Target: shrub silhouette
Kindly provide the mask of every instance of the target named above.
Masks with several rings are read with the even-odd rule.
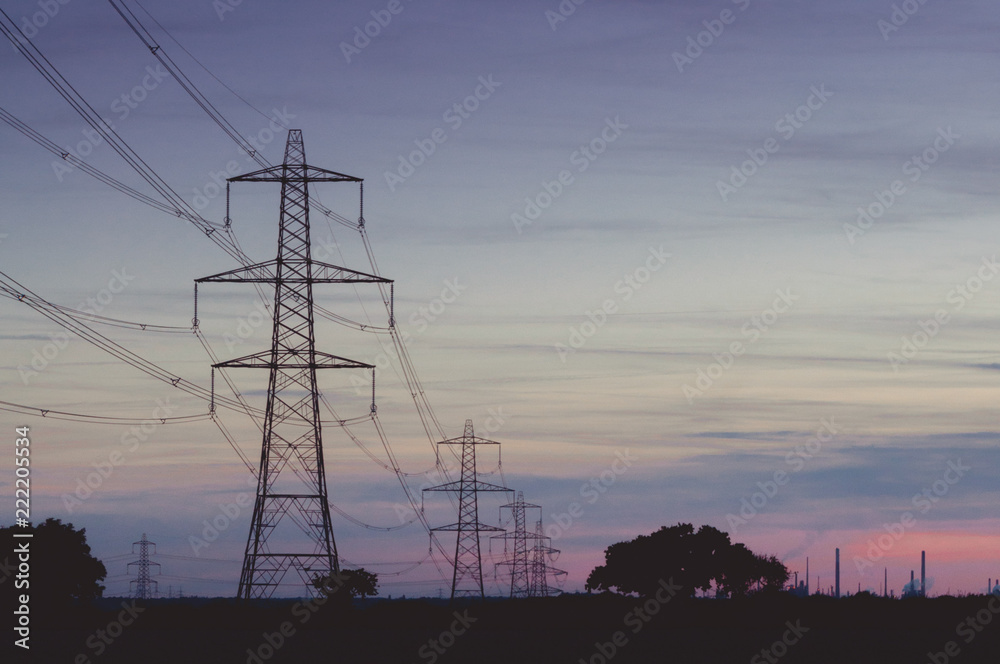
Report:
[[[329,599],[333,599],[338,604],[349,605],[351,599],[357,597],[364,598],[378,594],[378,582],[377,575],[362,568],[357,569],[343,569],[338,572],[325,576],[321,575],[314,577],[313,586]]]

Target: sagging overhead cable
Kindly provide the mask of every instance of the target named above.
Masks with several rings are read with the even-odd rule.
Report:
[[[67,151],[22,121],[5,109],[0,106],[0,119],[7,124],[34,142],[71,165],[113,188],[145,204],[178,217],[182,216],[179,210],[163,203],[131,187],[95,168],[72,153]]]
[[[99,323],[115,327],[145,331],[168,333],[181,333],[190,334],[192,330],[188,327],[159,325],[129,321],[107,317],[94,313],[71,308],[49,302],[29,294],[16,292],[0,284],[0,296],[19,301],[31,300],[37,304],[55,309],[73,318],[90,322]]]
[[[45,300],[0,270],[0,287],[26,296],[20,300],[25,304],[52,321],[108,353],[147,374],[207,402],[211,400],[210,391],[186,380],[145,359],[96,331],[83,322],[51,306]],[[243,406],[236,401],[216,396],[216,404],[230,409],[243,412]]]
[[[255,147],[236,130],[219,112],[215,107],[198,89],[194,84],[176,65],[170,57],[160,46],[131,10],[121,0],[108,0],[110,4],[142,42],[191,98],[211,117],[213,121],[261,167],[265,168],[270,165],[258,153]]]
[[[143,44],[160,63],[174,78],[182,88],[192,99],[232,141],[262,168],[268,168],[273,166],[248,139],[244,138],[238,131],[207,98],[181,69],[127,5],[124,0],[107,0]],[[320,204],[313,204],[315,208],[325,216],[349,228],[358,229],[357,224]],[[214,78],[220,80],[200,63],[198,64]],[[145,13],[155,20],[149,12],[143,8]],[[175,43],[181,44],[171,37]]]
[[[175,424],[205,421],[211,418],[211,413],[183,416],[139,418],[134,418],[76,413],[25,405],[0,400],[0,410],[22,414],[33,415],[45,418],[73,421],[83,423],[129,426],[134,425],[141,425],[153,422],[161,424]]]
[[[157,192],[177,214],[194,224],[214,242],[235,259],[245,264],[250,261],[230,240],[224,239],[224,234],[217,233],[222,227],[203,218],[153,170],[101,116],[44,55],[31,40],[27,38],[9,15],[0,7],[0,31],[43,77],[67,102],[82,119],[108,143],[110,147]]]
[[[175,78],[203,111],[243,150],[262,166],[271,166],[218,110],[180,69],[132,11],[125,4],[124,0],[108,0],[117,12],[146,47]],[[435,441],[446,437],[441,425],[429,404],[422,386],[417,378],[404,343],[396,333],[394,325],[390,325],[388,329],[361,325],[371,330],[386,331],[391,335],[403,368],[404,375],[429,442],[435,449]],[[360,231],[373,274],[379,275],[376,262],[364,225],[364,213],[363,182],[360,188],[359,218],[357,224],[330,210],[317,201],[314,206],[328,218]],[[393,297],[387,292],[383,284],[378,284],[390,320],[393,316]],[[331,312],[320,310],[322,316],[332,318]],[[143,9],[155,21],[151,14]]]

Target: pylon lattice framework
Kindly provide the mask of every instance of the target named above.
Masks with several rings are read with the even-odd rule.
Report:
[[[322,443],[317,369],[370,368],[374,366],[315,350],[312,285],[322,283],[393,283],[388,279],[313,260],[311,256],[309,182],[363,182],[359,178],[307,165],[301,130],[289,130],[283,164],[228,179],[232,182],[281,182],[281,192],[277,259],[198,279],[195,284],[207,282],[265,283],[274,285],[273,328],[271,349],[217,364],[213,368],[260,368],[270,370],[257,489],[237,597],[248,599],[271,597],[289,570],[294,568],[310,594],[314,594],[313,579],[339,572],[339,561],[331,525]],[[274,551],[268,542],[271,537],[281,540],[280,549]]]
[[[451,599],[458,597],[485,597],[482,577],[480,532],[503,532],[502,528],[480,523],[478,519],[478,506],[477,493],[482,492],[513,492],[505,487],[484,482],[478,480],[476,466],[476,445],[500,445],[497,442],[475,437],[472,420],[466,420],[463,437],[440,441],[437,445],[461,445],[461,476],[459,480],[424,489],[424,491],[446,491],[457,492],[459,497],[458,521],[453,524],[432,529],[432,531],[457,531]]]
[[[510,598],[529,596],[530,587],[529,574],[529,559],[527,541],[535,538],[535,533],[526,533],[526,510],[531,509],[538,509],[541,517],[541,506],[524,502],[523,492],[518,491],[515,500],[511,503],[501,506],[499,510],[509,509],[514,526],[513,532],[507,532],[490,538],[504,540],[505,556],[495,567],[510,567],[511,583]],[[513,541],[513,552],[507,552],[507,541]]]
[[[159,568],[161,564],[149,561],[149,555],[155,552],[155,543],[148,541],[145,533],[143,533],[140,541],[132,543],[132,554],[138,553],[139,560],[128,563],[127,569],[137,566],[137,578],[130,581],[130,590],[134,599],[153,599],[158,593],[158,585],[156,581],[151,579],[150,567]],[[135,552],[138,545],[139,551]]]
[[[548,564],[548,560],[554,560],[559,551],[548,546],[552,539],[543,534],[542,520],[538,520],[536,526],[529,570],[529,597],[544,597],[561,593],[560,589],[551,587],[548,582],[549,574],[557,578],[565,576],[568,572],[553,567]]]

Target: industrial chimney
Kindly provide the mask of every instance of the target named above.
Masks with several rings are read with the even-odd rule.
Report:
[[[835,597],[840,599],[840,549],[836,547],[835,556]]]
[[[926,597],[926,552],[922,550],[921,559],[921,597]]]

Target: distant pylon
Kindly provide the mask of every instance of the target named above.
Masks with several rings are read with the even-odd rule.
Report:
[[[513,492],[505,487],[478,481],[476,467],[476,445],[500,445],[496,442],[474,436],[472,420],[466,420],[463,437],[440,441],[437,445],[461,445],[461,476],[459,480],[428,488],[423,491],[444,491],[457,492],[459,496],[459,517],[456,523],[432,529],[432,531],[457,531],[451,599],[467,596],[485,597],[482,577],[480,533],[500,531],[504,529],[480,523],[478,519],[477,493],[482,492]]]
[[[384,278],[313,260],[311,256],[309,182],[363,182],[359,178],[307,165],[301,130],[291,129],[288,133],[283,164],[230,178],[228,182],[281,182],[277,259],[199,279],[195,282],[238,282],[274,285],[272,348],[212,366],[216,368],[258,368],[270,370],[256,496],[237,596],[244,599],[267,598],[273,594],[289,569],[295,569],[308,594],[314,594],[313,579],[339,572],[339,561],[332,530],[322,443],[317,369],[375,367],[315,350],[313,285],[323,283],[392,283]],[[273,551],[268,539],[280,540]],[[230,192],[227,184],[227,214]]]
[[[523,492],[518,491],[515,499],[512,503],[501,506],[499,510],[509,509],[514,525],[513,531],[493,536],[493,539],[504,539],[505,553],[508,539],[513,541],[513,551],[495,565],[499,567],[504,566],[510,568],[511,578],[511,584],[510,597],[527,597],[529,593],[529,558],[527,541],[535,536],[526,532],[526,509],[533,509],[542,510],[540,506],[524,502]]]
[[[544,536],[542,523],[540,519],[536,524],[534,538],[534,546],[531,552],[531,560],[529,572],[529,597],[547,597],[562,592],[550,586],[548,580],[550,575],[557,578],[567,575],[566,571],[552,567],[548,564],[548,560],[554,560],[559,551],[550,547],[551,538]]]
[[[132,554],[138,553],[139,560],[128,563],[127,570],[133,566],[137,566],[137,578],[130,581],[130,590],[134,599],[153,599],[158,593],[158,585],[156,581],[151,579],[150,567],[160,568],[159,563],[150,562],[149,557],[150,553],[155,553],[155,543],[148,541],[145,533],[143,533],[140,541],[132,543]],[[140,548],[136,553],[136,546]]]

